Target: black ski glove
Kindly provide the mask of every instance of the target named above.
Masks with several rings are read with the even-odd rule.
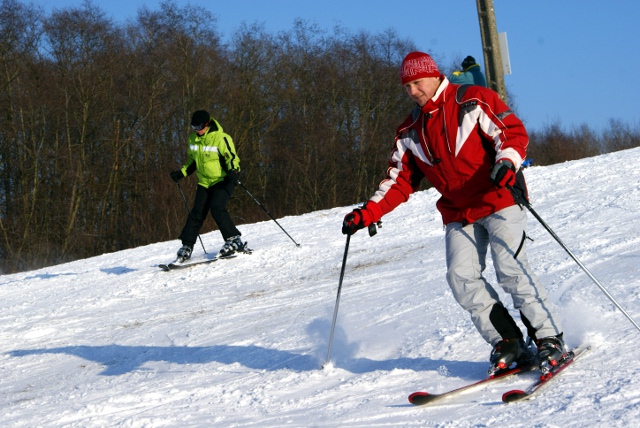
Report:
[[[364,228],[368,226],[372,223],[371,218],[370,212],[365,209],[354,209],[351,213],[347,214],[344,219],[342,229],[342,233],[346,235],[352,235],[359,230]]]
[[[499,188],[508,187],[512,187],[516,182],[516,176],[515,169],[513,165],[509,160],[504,159],[497,162],[494,167],[491,174],[490,178],[493,183]]]
[[[227,175],[233,183],[237,185],[238,184],[240,183],[239,178],[240,174],[238,170],[233,169],[228,171],[227,170]]]
[[[183,178],[184,178],[184,175],[181,170],[177,170],[170,173],[171,178],[177,183],[177,182]]]

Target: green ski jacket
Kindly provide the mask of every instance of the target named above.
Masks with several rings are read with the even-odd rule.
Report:
[[[209,128],[205,135],[199,136],[195,131],[190,134],[188,140],[187,160],[180,170],[186,177],[195,171],[198,179],[198,185],[208,188],[217,183],[223,181],[227,174],[227,171],[234,169],[240,173],[240,160],[236,152],[232,138],[224,132],[220,124],[212,117]]]

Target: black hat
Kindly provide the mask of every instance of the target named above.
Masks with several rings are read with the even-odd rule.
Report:
[[[205,124],[210,121],[210,114],[205,110],[198,110],[193,113],[191,121],[191,126],[196,127],[198,127]]]
[[[469,67],[476,64],[476,60],[471,56],[467,56],[463,61],[461,64],[463,70],[464,70]]]

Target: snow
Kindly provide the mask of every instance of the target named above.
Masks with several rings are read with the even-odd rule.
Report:
[[[533,216],[529,214],[529,257],[561,318],[569,346],[590,343],[593,349],[531,400],[503,405],[502,392],[526,387],[535,376],[534,372],[470,391],[427,408],[409,405],[407,396],[418,389],[438,393],[481,378],[486,372],[490,350],[452,297],[445,280],[443,229],[435,204],[439,194],[432,190],[417,193],[384,219],[376,237],[362,231],[351,237],[330,361],[323,370],[346,241],[340,230],[342,218],[352,207],[341,207],[277,220],[301,246],[297,247],[271,219],[239,227],[255,253],[179,271],[162,272],[156,264],[171,261],[180,243],[174,240],[22,273],[0,276],[0,410],[4,427],[380,427],[488,427],[492,426],[529,427],[637,426],[640,422],[640,363],[636,357],[640,333]],[[535,210],[635,321],[640,320],[640,234],[640,168],[640,148],[525,171]],[[210,256],[222,245],[218,231],[201,236]],[[494,281],[494,271],[488,266],[486,277]],[[206,256],[197,246],[193,258]]]

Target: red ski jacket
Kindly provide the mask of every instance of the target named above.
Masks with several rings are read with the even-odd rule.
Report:
[[[375,222],[408,199],[425,176],[441,195],[437,205],[445,225],[454,222],[470,223],[516,203],[509,189],[496,187],[490,180],[492,168],[499,159],[509,159],[518,171],[526,155],[528,136],[523,124],[493,90],[479,86],[459,85],[452,84],[442,75],[443,80],[434,97],[422,108],[417,106],[397,130],[395,145],[390,157],[387,178],[381,182],[378,189],[366,204],[366,210],[371,213],[371,221]],[[526,196],[524,178],[519,171],[519,185]]]

